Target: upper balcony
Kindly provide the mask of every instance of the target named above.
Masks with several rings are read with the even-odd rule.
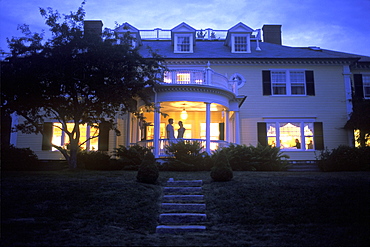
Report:
[[[201,85],[217,87],[231,92],[237,95],[237,81],[229,81],[227,77],[221,74],[217,73],[208,66],[208,68],[201,70],[190,69],[168,70],[164,74],[163,84],[182,85]]]

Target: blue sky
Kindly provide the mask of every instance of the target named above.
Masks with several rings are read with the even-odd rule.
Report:
[[[116,22],[120,24],[127,22],[139,29],[152,29],[156,28],[171,29],[179,24],[184,22],[197,29],[228,29],[240,22],[254,29],[259,29],[265,24],[282,24],[282,35],[283,45],[297,47],[318,46],[325,49],[363,55],[370,56],[370,0],[251,0],[146,0],[87,0],[85,5],[86,15],[86,20],[102,20],[105,27],[114,28]],[[62,13],[67,13],[77,10],[83,0],[0,0],[0,49],[8,51],[6,37],[18,37],[22,35],[17,29],[18,24],[28,24],[33,32],[47,31],[47,27],[39,12],[39,7],[45,8],[50,7]]]

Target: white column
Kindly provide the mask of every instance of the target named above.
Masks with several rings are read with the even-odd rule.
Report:
[[[239,117],[239,111],[235,111],[235,142],[236,144],[240,144],[240,125],[239,120],[240,122]]]
[[[229,120],[230,122],[229,117],[229,112],[227,109],[225,112],[225,134],[226,136],[225,141],[230,142],[230,127]]]
[[[126,134],[125,142],[125,146],[129,146],[131,142],[131,113],[127,113],[126,122],[126,131],[125,136]]]
[[[210,107],[211,103],[209,103],[205,102],[206,106],[206,152],[209,154],[211,154],[210,145],[210,128],[211,118],[211,114]]]
[[[346,98],[346,103],[347,119],[350,119],[350,115],[352,112],[352,98],[351,79],[351,74],[350,69],[348,65],[344,65],[346,66],[343,66],[343,76],[345,88]],[[351,146],[355,145],[354,144],[353,139],[354,141],[354,135],[353,131],[349,130],[347,130],[348,141],[348,145]]]
[[[159,141],[160,137],[160,110],[159,112],[160,107],[160,103],[156,103],[155,105],[154,116],[154,135],[153,144],[154,148],[153,153],[156,158],[160,157],[159,156],[160,145]]]

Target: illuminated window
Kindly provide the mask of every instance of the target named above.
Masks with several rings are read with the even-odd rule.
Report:
[[[85,125],[80,125],[80,139],[81,149],[86,150],[98,150],[98,138],[99,130],[96,125],[96,127],[89,126]],[[60,123],[53,123],[53,128],[52,143],[58,146],[63,146],[64,148],[68,148],[69,140],[68,136],[62,129],[62,124]],[[72,131],[74,126],[74,123],[67,123],[67,127],[68,131]],[[51,149],[54,151],[57,149],[53,148]],[[96,138],[91,138],[94,137]]]
[[[314,127],[313,123],[303,122],[270,122],[266,124],[267,130],[267,137],[268,145],[275,147],[280,147],[281,149],[294,150],[307,150],[314,149]]]
[[[180,84],[189,84],[190,82],[190,73],[177,73],[177,83]]]
[[[306,94],[305,89],[305,75],[304,71],[271,71],[271,76],[272,94],[275,95],[304,95]]]
[[[220,133],[219,128],[219,123],[211,123],[210,126],[210,140],[219,140]],[[206,123],[201,123],[201,129],[200,138],[202,139],[206,139]]]

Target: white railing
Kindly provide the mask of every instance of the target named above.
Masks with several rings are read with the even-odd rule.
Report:
[[[155,28],[157,29],[147,30],[140,30],[140,35],[143,40],[170,40],[171,38],[171,30],[165,29]],[[208,28],[209,29],[201,30],[196,30],[196,39],[205,40],[225,40],[227,35],[228,30],[215,30]]]
[[[168,146],[172,143],[175,143],[181,140],[176,139],[172,140],[168,139],[159,139],[158,147],[159,151],[159,157],[165,157],[169,155],[166,152],[166,146]],[[216,150],[220,148],[226,147],[230,144],[228,142],[220,140],[210,140],[210,150],[212,151]],[[202,147],[201,153],[206,151],[206,140],[204,139],[180,139],[183,141],[190,141],[191,143],[196,142],[200,142]],[[154,146],[154,140],[146,140],[142,141],[139,141],[137,144],[143,147],[149,148],[153,148]]]
[[[163,84],[178,84],[185,85],[183,84],[190,85],[208,85],[217,87],[222,88],[237,94],[237,87],[235,86],[235,82],[231,81],[231,83],[227,78],[227,77],[221,74],[217,73],[210,68],[203,70],[169,70],[164,73]]]

